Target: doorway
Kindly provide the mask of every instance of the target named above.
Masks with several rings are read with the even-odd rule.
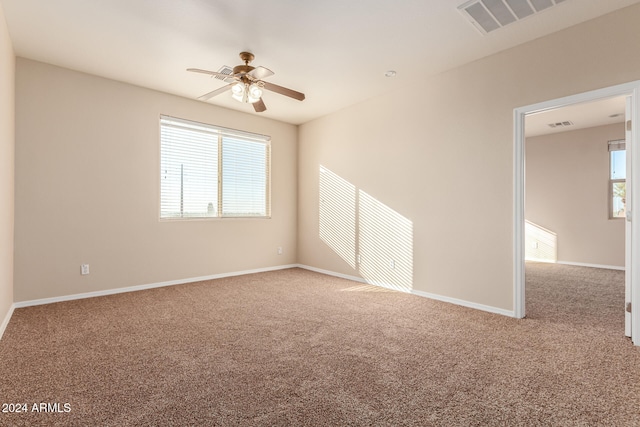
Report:
[[[576,105],[619,97],[627,97],[627,123],[638,123],[640,82],[634,82],[607,88],[514,109],[514,257],[514,317],[525,318],[525,156],[525,117]],[[631,221],[630,214],[627,219],[625,262],[626,276],[626,302],[639,308],[640,286],[637,278],[639,270],[638,261],[631,258],[631,253],[640,253],[640,221]],[[628,194],[627,214],[632,211],[631,204],[633,200],[640,200],[637,196],[639,185],[633,185],[634,179],[633,170],[640,170],[634,165],[640,165],[638,150],[632,150],[637,144],[637,131],[628,125],[627,138],[627,149],[628,165],[627,170]],[[633,311],[626,315],[626,326],[634,344],[640,346],[640,316]],[[620,310],[626,310],[623,305]]]

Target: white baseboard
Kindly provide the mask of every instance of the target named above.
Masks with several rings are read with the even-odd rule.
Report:
[[[358,282],[363,283],[369,283],[364,279],[360,277],[348,275],[318,268],[309,266],[308,265],[298,264],[297,267],[308,270],[327,275],[341,278]]]
[[[119,288],[70,295],[17,302],[13,303],[5,318],[0,326],[0,340],[15,308],[20,308],[54,303],[123,293],[196,282],[271,271],[297,267],[323,274],[363,283],[370,284],[396,290],[394,287],[371,283],[360,277],[344,274],[300,264],[291,264],[278,266],[233,272],[176,280]],[[454,298],[439,295],[416,290],[405,291],[406,292],[415,295],[492,313],[510,317],[514,317],[514,312],[507,310]]]
[[[362,283],[366,283],[372,285],[407,293],[418,296],[453,304],[479,310],[509,317],[515,317],[514,311],[499,308],[471,302],[464,300],[439,295],[417,290],[403,291],[389,285],[389,286],[377,283],[371,283],[360,277],[343,274],[317,268],[305,265],[299,264],[298,267],[323,274],[351,280]]]
[[[20,308],[74,300],[88,298],[131,292],[149,289],[176,285],[216,279],[228,277],[272,271],[298,267],[297,264],[286,265],[226,273],[176,280],[119,288],[70,295],[18,302],[14,303],[15,308]]]
[[[554,264],[558,262],[554,260],[545,259],[531,258],[525,258],[525,262],[529,262],[546,263]]]
[[[15,308],[15,304],[12,304],[9,309],[5,317],[0,325],[0,339],[2,339],[2,337],[8,325],[13,313]]]
[[[515,314],[513,310],[508,310],[495,307],[472,302],[455,298],[448,297],[416,290],[411,291],[412,294],[424,297],[465,307],[501,315],[509,317],[515,317]]]
[[[555,262],[558,264],[576,266],[605,269],[618,270],[625,271],[625,267],[623,266],[616,266],[606,265],[596,264],[582,263],[574,262],[560,261]]]

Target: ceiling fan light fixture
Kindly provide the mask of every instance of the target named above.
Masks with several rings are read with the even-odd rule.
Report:
[[[254,83],[251,84],[247,83],[238,82],[237,84],[233,85],[231,89],[233,98],[242,103],[254,103],[259,101],[262,96],[263,92],[262,88],[258,84]]]
[[[249,103],[253,104],[254,110],[259,113],[266,111],[266,107],[262,99],[264,89],[301,101],[305,99],[305,94],[287,88],[263,81],[275,73],[272,71],[262,66],[256,67],[248,65],[254,58],[254,54],[247,52],[240,52],[240,58],[244,61],[244,65],[237,66],[232,69],[226,66],[220,69],[218,72],[195,68],[188,68],[187,71],[200,73],[209,75],[228,83],[227,85],[202,95],[198,99],[204,101],[208,100],[213,97],[230,91],[233,98],[242,103]]]

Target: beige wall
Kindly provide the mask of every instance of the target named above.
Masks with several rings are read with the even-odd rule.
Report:
[[[379,97],[298,127],[19,58],[16,75],[15,302],[295,263],[362,277],[373,281],[511,311],[513,299],[513,108],[616,84],[640,79],[640,56],[626,55],[640,43],[640,4],[430,78],[410,82],[413,98],[398,92]],[[273,139],[273,220],[200,221],[165,223],[158,222],[158,115],[165,114],[272,135]],[[90,276],[79,276],[80,263],[91,264]],[[284,246],[285,254],[277,257],[275,247]],[[351,257],[356,252],[362,255],[360,265]]]
[[[16,141],[15,302],[23,301],[285,265],[296,262],[297,148],[297,127],[264,118],[36,62],[18,57],[16,76]],[[272,219],[236,219],[159,222],[159,118],[162,114],[269,135],[272,139]],[[81,263],[90,264],[90,276],[80,276]],[[277,246],[283,246],[284,255],[277,255]]]
[[[507,310],[513,310],[513,109],[547,100],[640,79],[640,55],[629,55],[640,43],[640,4],[430,78],[406,82],[412,89],[377,98],[302,125],[299,134],[299,198],[298,259],[300,263],[344,274],[360,274],[320,237],[319,168],[323,166],[352,185],[356,192],[361,189],[412,223],[412,273],[409,280],[411,289]],[[388,253],[380,255],[378,269],[389,274],[390,267],[383,260],[403,255],[391,245]],[[380,235],[381,247],[386,249],[385,236]],[[336,225],[349,220],[337,216]],[[356,228],[355,245],[360,240]]]
[[[15,86],[15,58],[5,21],[3,9],[0,4],[0,207],[0,325],[2,324],[13,302],[14,222],[14,128],[15,102],[14,98]]]
[[[528,138],[525,145],[526,153],[526,219],[553,232],[557,240],[557,261],[562,262],[584,263],[624,267],[625,261],[625,221],[621,219],[610,220],[608,213],[608,191],[609,157],[607,141],[625,138],[624,123]],[[526,244],[527,250],[534,245],[530,239]],[[539,244],[539,249],[545,245]]]

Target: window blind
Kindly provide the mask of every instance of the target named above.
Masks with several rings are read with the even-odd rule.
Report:
[[[229,129],[161,115],[160,122],[161,134],[161,165],[160,218],[165,219],[223,217],[270,217],[270,138],[267,136]]]
[[[625,150],[626,148],[626,140],[622,139],[623,140],[612,140],[608,141],[608,151],[616,151]]]

